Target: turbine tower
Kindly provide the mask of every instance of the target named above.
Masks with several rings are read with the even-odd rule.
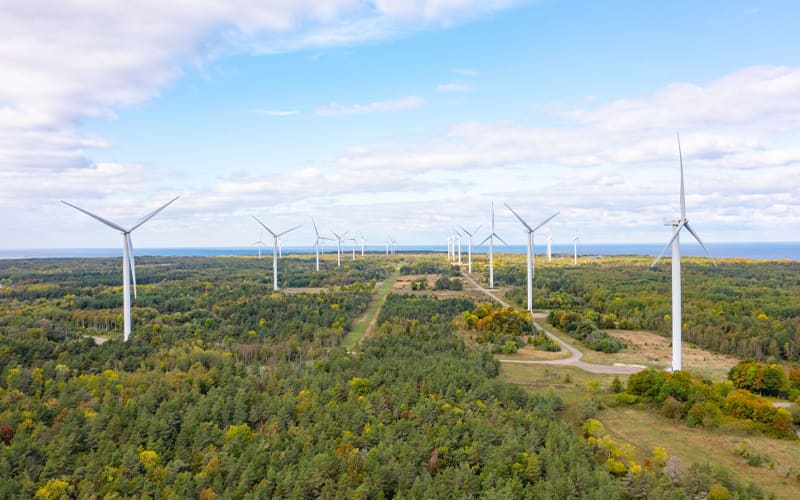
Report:
[[[651,265],[652,268],[664,255],[667,249],[672,245],[672,371],[678,371],[682,370],[681,349],[682,338],[681,293],[681,267],[680,244],[680,232],[684,227],[698,242],[716,267],[716,263],[711,255],[704,245],[699,237],[691,227],[686,216],[684,182],[681,147],[679,135],[677,135],[681,173],[680,178],[680,218],[673,220],[665,220],[664,225],[673,226],[673,235],[660,254]]]
[[[488,240],[489,242],[489,268],[490,272],[489,279],[489,288],[492,289],[494,288],[493,283],[493,238],[497,237],[496,238],[502,242],[507,245],[505,241],[495,233],[494,225],[495,219],[493,205],[492,201],[491,208],[491,231],[487,238],[482,241],[479,245],[481,245]]]
[[[471,275],[472,271],[472,240],[473,236],[478,230],[481,226],[480,225],[471,232],[466,229],[462,226],[459,226],[462,230],[468,237],[468,271]]]
[[[263,232],[260,232],[259,236],[259,240],[253,243],[253,245],[257,245],[258,247],[258,259],[260,260],[262,256],[262,246],[264,245],[263,238]]]
[[[318,229],[312,216],[312,224],[314,228],[316,236],[315,245],[314,243],[316,258],[316,271],[320,270],[319,264],[320,262],[319,256],[320,258],[320,240],[331,240],[328,237],[320,236]]]
[[[341,267],[342,241],[346,235],[347,231],[342,234],[341,236],[339,235],[335,232],[331,231],[337,239],[337,267]]]
[[[462,263],[461,254],[461,244],[462,236],[458,231],[454,229],[455,235],[455,239],[457,240],[458,244],[458,263],[460,267]]]
[[[359,233],[360,235],[361,252],[361,256],[364,257],[365,253],[365,241],[366,241],[364,236],[363,233]]]
[[[120,231],[123,239],[123,313],[124,318],[123,337],[125,342],[130,338],[132,324],[131,321],[131,301],[130,297],[131,277],[133,281],[133,288],[134,298],[136,298],[136,285],[135,264],[132,241],[130,234],[136,229],[141,226],[180,197],[177,196],[165,204],[149,213],[143,217],[131,227],[127,229],[113,222],[67,202],[62,200],[63,203],[87,215],[112,228]]]
[[[540,228],[559,214],[558,211],[532,229],[508,204],[504,204],[519,220],[525,228],[527,235],[527,292],[528,310],[532,315],[533,311],[533,293],[532,286],[535,262],[534,245],[534,232]]]
[[[284,235],[301,227],[300,225],[296,226],[277,234],[270,229],[256,217],[252,216],[256,221],[273,236],[273,290],[278,292],[278,258],[279,240],[280,236]]]
[[[576,236],[573,238],[574,250],[574,265],[577,265],[577,246],[580,241],[578,236]]]
[[[552,262],[552,231],[548,231],[548,232],[545,237],[547,242],[547,255],[548,263]]]
[[[352,242],[352,261],[355,261],[356,253],[356,249],[357,239],[355,238],[348,238],[348,240]]]

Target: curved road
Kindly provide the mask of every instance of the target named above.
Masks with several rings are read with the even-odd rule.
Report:
[[[646,368],[645,366],[639,365],[618,364],[612,365],[602,365],[587,363],[580,360],[583,353],[540,325],[533,323],[537,328],[541,328],[547,337],[558,343],[562,349],[564,349],[570,353],[570,357],[562,359],[537,361],[529,360],[514,360],[500,359],[500,362],[512,364],[532,364],[553,365],[574,366],[590,373],[607,374],[619,374],[623,375],[636,373]],[[509,304],[493,294],[491,290],[485,289],[466,273],[462,273],[465,279],[477,289],[481,291],[505,307],[509,307]],[[547,316],[542,313],[535,313],[534,318],[541,319]]]

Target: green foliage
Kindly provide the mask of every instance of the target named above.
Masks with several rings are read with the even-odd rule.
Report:
[[[751,361],[741,361],[730,370],[729,378],[734,384],[738,388],[763,395],[784,396],[787,394],[790,387],[789,378],[786,369],[781,366],[774,364],[769,365],[762,363]]]
[[[0,444],[0,497],[34,497],[307,498],[427,498],[456,497],[519,498],[618,497],[618,491],[611,478],[555,413],[562,403],[553,395],[532,394],[497,379],[499,364],[487,350],[470,348],[452,332],[455,319],[476,307],[470,300],[388,295],[375,334],[365,339],[361,353],[352,354],[337,346],[341,334],[329,325],[345,328],[370,297],[374,286],[365,281],[321,292],[273,295],[268,284],[243,278],[251,273],[222,259],[192,260],[195,269],[174,258],[169,265],[186,271],[184,278],[142,285],[150,303],[137,302],[135,331],[129,343],[112,340],[100,346],[82,335],[90,327],[75,326],[74,306],[62,298],[2,298],[0,341],[0,423],[15,431],[8,445]],[[49,333],[28,334],[31,317],[46,317],[56,325]],[[139,262],[145,281],[152,279],[147,263],[146,257]],[[37,263],[21,265],[36,280]],[[74,304],[89,291],[76,285]],[[105,295],[107,285],[97,285],[94,295]]]
[[[698,426],[717,427],[723,423],[723,417],[740,420],[736,425],[779,437],[791,439],[795,438],[792,415],[788,410],[776,408],[768,400],[742,389],[730,390],[730,382],[719,384],[712,384],[699,379],[684,371],[674,372],[660,372],[653,369],[646,369],[629,377],[627,388],[627,392],[659,406],[666,417],[680,419],[685,419],[689,425]]]
[[[584,315],[574,312],[555,309],[557,310],[551,310],[548,316],[548,320],[554,327],[558,328],[574,338],[582,341],[591,349],[608,353],[618,352],[626,347],[622,339],[610,335],[605,331],[599,329],[595,320],[597,315],[591,310],[587,311]]]
[[[456,291],[463,290],[463,280],[456,278],[451,279],[444,276],[442,276],[436,280],[434,287],[435,290],[454,290]]]

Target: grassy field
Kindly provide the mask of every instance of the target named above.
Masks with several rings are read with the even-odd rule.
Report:
[[[642,460],[651,453],[654,446],[664,447],[668,453],[679,458],[685,471],[692,463],[710,463],[724,468],[743,481],[750,481],[779,498],[796,498],[800,487],[800,445],[795,441],[780,440],[757,435],[745,436],[734,433],[692,428],[648,410],[606,405],[595,417],[602,421],[608,434],[617,441],[630,443],[637,451],[638,458]],[[589,373],[574,367],[566,366],[502,364],[500,378],[535,392],[551,392],[559,396],[565,404],[560,416],[573,425],[577,433],[582,422],[584,402],[591,398],[603,401],[610,400],[609,388],[614,376]],[[747,461],[733,452],[744,440],[752,451],[764,457],[764,463],[759,466],[748,465]],[[620,380],[625,384],[627,376],[619,375]]]
[[[374,321],[387,295],[391,291],[399,276],[399,271],[396,271],[379,285],[375,296],[363,316],[354,322],[353,329],[343,338],[343,345],[348,349],[354,349],[366,333],[369,327]]]
[[[655,445],[664,447],[670,455],[678,456],[685,470],[692,463],[709,463],[726,468],[741,480],[751,482],[780,498],[797,498],[800,491],[800,445],[795,441],[779,440],[757,435],[743,436],[687,427],[678,422],[647,411],[619,407],[603,409],[597,418],[604,424],[607,433],[614,439],[630,443],[636,448],[640,458],[647,456]],[[748,465],[747,460],[734,453],[734,449],[745,440],[747,446],[757,454],[765,457],[764,463],[759,466]]]

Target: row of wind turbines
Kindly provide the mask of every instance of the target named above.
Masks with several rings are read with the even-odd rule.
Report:
[[[684,228],[696,239],[716,267],[716,263],[698,235],[689,224],[686,214],[684,180],[681,144],[677,135],[680,164],[680,216],[676,219],[665,219],[664,224],[673,228],[672,236],[660,254],[650,266],[655,266],[671,246],[672,251],[672,371],[681,371],[681,268],[680,233]],[[136,297],[135,263],[131,233],[147,222],[180,197],[176,197],[142,217],[134,225],[127,228],[75,205],[62,200],[63,203],[120,232],[122,236],[123,260],[123,312],[124,320],[123,337],[126,342],[131,335],[131,299],[130,294],[132,281],[134,298]],[[527,310],[532,313],[535,257],[533,253],[535,232],[557,216],[558,211],[535,226],[531,226],[515,211],[509,205],[504,204],[523,225],[527,238]],[[280,253],[280,237],[302,226],[296,226],[278,233],[274,232],[260,220],[252,216],[273,238],[273,282],[274,290],[278,290],[278,257]],[[494,239],[505,242],[495,231],[495,221],[494,206],[492,202],[490,233],[479,245],[489,241],[489,287],[494,289]],[[355,260],[356,238],[345,239],[347,232],[341,234],[331,231],[337,242],[337,265],[341,267],[342,241],[353,240],[353,260]],[[312,217],[315,234],[316,271],[319,271],[319,258],[322,241],[333,239],[321,235]],[[468,237],[468,272],[472,274],[472,239],[480,226],[471,232],[463,227],[459,226]],[[386,255],[394,255],[396,242],[391,236],[386,241]],[[455,255],[455,237],[448,239],[448,255],[452,260]],[[458,261],[461,262],[461,233],[457,235],[458,247]],[[573,240],[574,246],[574,260],[577,265],[577,245],[579,240],[576,236]],[[365,239],[361,234],[361,254],[363,257]],[[260,237],[258,242],[260,259],[263,242]],[[548,260],[551,256],[549,240],[548,239]]]

